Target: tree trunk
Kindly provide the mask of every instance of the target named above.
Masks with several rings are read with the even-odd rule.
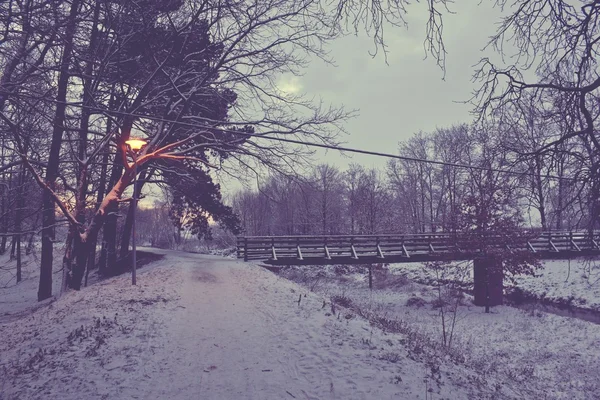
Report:
[[[69,17],[65,32],[63,52],[61,60],[57,89],[57,100],[50,151],[46,171],[46,182],[52,189],[58,174],[60,156],[64,127],[66,104],[66,97],[69,78],[69,66],[73,45],[73,41],[80,0],[73,0],[70,10]],[[55,219],[55,206],[52,194],[44,189],[42,197],[42,248],[38,296],[38,301],[44,300],[52,296],[52,280],[53,246]]]
[[[93,62],[89,59],[84,69],[83,84],[83,106],[81,118],[78,145],[78,164],[79,168],[78,175],[77,190],[75,212],[75,219],[83,225],[85,222],[85,213],[88,188],[88,169],[90,161],[87,156],[88,132],[91,113],[89,107],[93,100],[93,89],[94,83],[91,77],[93,72]],[[79,289],[87,264],[87,255],[82,257],[82,252],[87,251],[87,244],[82,243],[79,239],[79,234],[74,237],[74,253],[75,259],[73,275],[73,282]],[[88,47],[88,53],[93,54],[96,46],[97,28],[101,2],[97,2],[95,7],[89,46]]]
[[[116,273],[116,265],[117,255],[116,251],[117,231],[117,222],[118,204],[111,205],[106,209],[107,213],[103,227],[103,233],[102,246],[99,263],[99,273],[107,275],[111,275]]]
[[[61,289],[61,293],[66,292],[67,288],[71,286],[70,282],[72,278],[71,271],[72,273],[72,260],[73,238],[76,233],[73,226],[71,226],[67,236],[65,250],[63,258],[63,267]]]
[[[16,196],[16,201],[14,227],[16,234],[14,238],[16,254],[15,255],[17,263],[17,269],[16,273],[17,283],[21,282],[22,278],[22,262],[21,258],[22,224],[23,206],[25,202],[24,197],[24,189],[26,173],[25,167],[22,165],[17,181]]]
[[[543,184],[543,180],[541,175],[542,171],[541,161],[539,156],[535,156],[535,175],[533,178],[535,182],[536,188],[538,195],[539,206],[540,220],[543,230],[547,230],[547,223],[545,203],[546,202],[544,193]]]
[[[28,243],[26,249],[26,255],[28,255],[32,253],[34,243],[33,240],[35,236],[35,230],[39,221],[39,215],[40,217],[39,209],[37,213],[36,211],[36,218],[34,223],[31,227],[31,231],[32,231],[29,236]]]
[[[558,196],[557,200],[556,219],[556,230],[562,230],[563,210],[563,201],[564,183],[564,179],[559,179],[558,180]],[[561,178],[565,175],[563,174],[564,170],[564,161],[561,156],[561,160],[559,162],[559,167],[558,176]]]
[[[101,253],[99,263],[99,273],[109,275],[117,274],[117,249],[116,245],[117,239],[117,233],[118,203],[114,202],[109,204],[105,214],[103,229],[103,237]],[[123,166],[120,152],[117,151],[113,165],[109,182],[109,187],[114,187],[120,178],[123,171]]]
[[[17,263],[16,278],[17,283],[21,282],[22,278],[22,267],[21,246],[21,235],[19,234],[16,239],[16,259]]]
[[[130,203],[124,224],[123,225],[121,238],[120,251],[120,259],[126,258],[129,254],[129,245],[130,245],[133,221],[133,202]],[[143,170],[140,174],[140,176],[137,182],[137,187],[135,191],[136,192],[132,197],[139,199],[143,186],[147,177],[146,170]]]
[[[12,238],[10,248],[9,260],[11,261],[15,259],[16,241],[16,236],[18,235],[12,235]]]
[[[103,156],[101,170],[98,187],[97,194],[96,209],[98,209],[102,203],[106,190],[106,181],[107,169],[109,158],[109,151],[106,151]],[[89,253],[88,255],[84,285],[87,287],[89,271],[95,268],[97,239],[98,239],[98,233],[94,233],[88,240],[88,249]],[[105,273],[105,264],[103,265],[99,262],[99,273]],[[110,132],[111,126],[111,121],[109,118],[107,125],[107,133]]]
[[[76,264],[80,266],[86,264],[89,253],[89,239],[93,239],[105,222],[109,211],[118,207],[118,203],[126,187],[133,181],[134,173],[132,168],[127,169],[104,199],[85,231],[80,233],[75,232],[74,241],[74,253],[76,260]],[[78,267],[76,267],[73,273],[72,280],[69,286],[77,290],[81,287],[84,270]],[[112,272],[116,272],[114,267]]]
[[[103,238],[102,247],[99,264],[99,272],[104,274],[111,275],[117,273],[116,269],[117,253],[116,245],[117,239],[117,233],[118,203],[111,203],[106,210],[107,215],[105,217],[103,228]],[[123,166],[118,153],[115,157],[115,163],[114,163],[109,182],[109,187],[113,187],[117,182],[122,172]]]
[[[426,233],[426,227],[425,206],[425,196],[424,183],[423,185],[424,180],[422,170],[423,169],[419,168],[420,177],[420,181],[421,203],[421,220],[420,222],[421,228],[420,228],[422,233]]]
[[[69,281],[69,285],[72,289],[79,290],[81,286],[85,270],[86,263],[88,254],[88,247],[86,242],[82,240],[81,234],[75,232],[73,239],[73,250],[70,256],[70,262],[72,266],[72,273],[71,277]],[[74,257],[74,262],[72,261]]]
[[[2,175],[2,185],[0,185],[2,188],[1,216],[2,218],[1,227],[3,235],[0,244],[0,256],[6,252],[7,242],[7,237],[9,221],[9,206],[7,206],[8,191],[10,190],[10,181],[6,184],[6,177],[4,173]]]

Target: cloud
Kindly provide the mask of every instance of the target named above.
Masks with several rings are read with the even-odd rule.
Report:
[[[277,83],[277,87],[282,94],[290,96],[301,94],[303,87],[298,76],[290,75],[284,75],[279,79]]]

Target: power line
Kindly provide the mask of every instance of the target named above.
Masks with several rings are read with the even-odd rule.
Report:
[[[548,174],[540,175],[528,172],[521,172],[497,168],[490,168],[458,163],[454,163],[399,155],[388,153],[366,150],[314,142],[271,136],[259,133],[252,133],[220,128],[211,128],[217,129],[223,132],[255,138],[301,145],[339,151],[401,160],[422,163],[458,168],[500,173],[518,176],[531,176],[549,179],[579,181],[575,178],[563,177]],[[162,117],[116,110],[111,110],[103,108],[90,106],[85,106],[79,103],[74,103],[52,99],[42,99],[52,103],[65,105],[70,107],[81,108],[85,108],[102,113],[146,119],[189,127],[199,129],[207,129],[208,127],[188,122],[173,121]],[[0,90],[0,94],[18,97],[28,98],[40,101],[40,97],[31,95],[10,93],[5,91]]]

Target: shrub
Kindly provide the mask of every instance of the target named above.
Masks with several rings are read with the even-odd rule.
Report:
[[[392,363],[396,363],[402,359],[402,358],[398,353],[392,352],[384,352],[386,353],[382,353],[378,358],[381,360],[383,360],[388,361]]]
[[[333,295],[331,298],[332,303],[334,303],[341,306],[346,308],[350,308],[352,305],[352,300],[349,298],[343,295]]]
[[[422,298],[415,296],[410,298],[409,298],[406,303],[406,306],[419,308],[425,306],[427,303],[427,301]]]

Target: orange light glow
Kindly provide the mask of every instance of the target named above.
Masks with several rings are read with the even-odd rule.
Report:
[[[129,147],[132,151],[137,152],[147,144],[146,140],[138,138],[131,138],[125,142]]]

